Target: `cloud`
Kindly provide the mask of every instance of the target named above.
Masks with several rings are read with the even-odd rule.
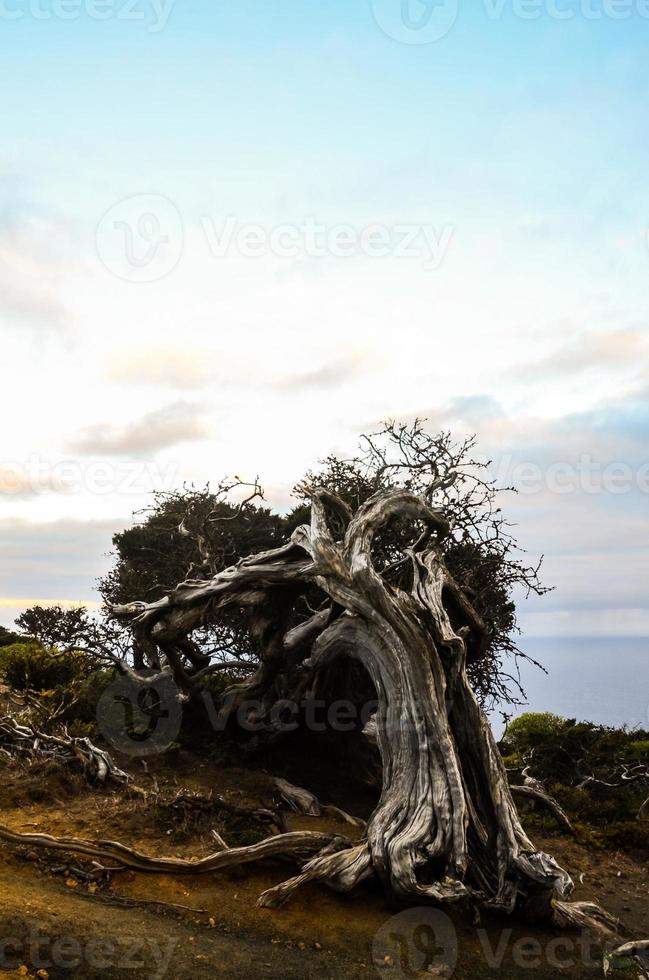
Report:
[[[283,374],[244,355],[208,349],[188,349],[165,348],[129,353],[127,360],[117,356],[110,362],[106,373],[109,381],[120,383],[139,384],[189,390],[216,385],[256,385],[285,391],[330,389],[350,379],[360,370],[363,359],[360,355],[352,354],[326,362],[313,370]]]
[[[28,467],[20,463],[5,463],[0,465],[0,498],[27,499],[49,492],[64,492],[66,488],[62,481],[53,474],[45,474],[32,472]]]
[[[360,369],[362,361],[361,357],[357,355],[349,355],[349,356],[325,363],[315,370],[291,375],[287,375],[273,382],[273,386],[284,391],[291,391],[315,389],[327,389],[335,387],[354,377]]]
[[[222,358],[214,351],[192,349],[194,350],[166,348],[168,349],[154,349],[133,353],[129,352],[127,361],[121,356],[112,358],[106,373],[108,380],[119,383],[142,384],[183,389],[193,389],[200,388],[213,384],[219,371],[218,366]]]
[[[69,449],[76,453],[100,456],[113,455],[141,455],[155,452],[184,442],[201,440],[207,437],[208,429],[204,419],[205,407],[183,402],[177,402],[147,414],[140,419],[121,427],[108,423],[101,423],[88,427],[69,443]]]
[[[68,245],[69,233],[65,225],[26,202],[7,204],[8,189],[5,180],[0,187],[0,319],[9,327],[25,327],[39,331],[61,331],[69,326],[70,314],[62,298],[62,292],[72,267],[70,260],[62,257]]]
[[[649,335],[647,330],[631,327],[615,330],[591,332],[571,340],[548,355],[515,369],[514,373],[541,381],[593,370],[600,370],[608,372],[613,368],[634,368],[641,365],[649,352]]]

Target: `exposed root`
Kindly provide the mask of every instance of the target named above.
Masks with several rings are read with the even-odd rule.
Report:
[[[280,908],[299,887],[309,882],[322,881],[335,890],[345,892],[352,890],[359,882],[372,876],[373,872],[371,864],[369,848],[366,842],[351,847],[342,839],[336,838],[314,858],[306,864],[299,875],[265,891],[259,898],[257,902],[258,907]]]
[[[614,939],[619,940],[621,930],[620,921],[612,916],[595,903],[589,902],[578,902],[572,903],[554,900],[552,906],[554,923],[561,928],[570,929],[589,929],[604,939]]]
[[[74,838],[61,838],[43,834],[20,833],[0,824],[0,839],[8,843],[31,848],[71,852],[118,863],[127,868],[148,873],[202,874],[216,872],[232,867],[270,858],[286,858],[300,864],[331,843],[332,836],[310,831],[299,831],[273,836],[250,846],[222,849],[200,859],[186,859],[150,856],[118,842],[110,841],[91,841]]]
[[[303,788],[295,786],[279,777],[274,777],[273,783],[281,801],[288,805],[290,809],[306,816],[319,817],[324,814],[331,814],[338,817],[352,826],[362,829],[366,826],[365,822],[349,814],[345,811],[333,805],[322,804],[314,794]]]

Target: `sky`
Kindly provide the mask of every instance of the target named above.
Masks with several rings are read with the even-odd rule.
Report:
[[[346,455],[382,418],[426,418],[430,427],[475,433],[497,479],[520,490],[502,502],[530,556],[543,553],[550,594],[520,607],[526,636],[649,636],[648,510],[649,488],[649,2],[641,0],[64,0],[0,0],[0,50],[4,81],[0,154],[0,324],[2,351],[0,474],[0,623],[7,625],[33,601],[98,602],[94,580],[108,567],[112,533],[126,527],[154,490],[217,480],[225,474],[262,477],[271,505],[290,506],[290,488],[305,470],[331,451]]]

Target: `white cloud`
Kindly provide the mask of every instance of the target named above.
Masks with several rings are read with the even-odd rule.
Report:
[[[146,455],[184,443],[205,439],[209,433],[203,406],[181,402],[176,402],[147,414],[122,426],[116,426],[111,423],[98,423],[83,430],[69,442],[69,449],[76,453],[98,456],[107,455]]]

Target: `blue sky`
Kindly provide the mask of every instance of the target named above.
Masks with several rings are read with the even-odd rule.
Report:
[[[322,454],[353,449],[358,434],[386,416],[427,416],[432,424],[478,433],[481,447],[504,475],[522,481],[524,465],[536,466],[537,486],[508,505],[530,550],[545,553],[553,595],[530,605],[522,620],[531,634],[649,634],[645,465],[649,456],[648,282],[649,276],[649,6],[641,0],[527,0],[310,2],[189,0],[5,0],[0,5],[0,47],[5,81],[0,158],[0,320],[4,357],[0,470],[0,621],[9,623],[26,599],[94,600],[93,579],[103,569],[112,531],[124,526],[152,488],[217,478],[226,472],[262,473],[276,506],[287,506],[289,485]],[[571,466],[571,492],[557,490],[556,467]],[[595,461],[600,489],[586,489],[584,471]],[[621,492],[610,467],[624,469]],[[304,228],[317,226],[317,248]]]

